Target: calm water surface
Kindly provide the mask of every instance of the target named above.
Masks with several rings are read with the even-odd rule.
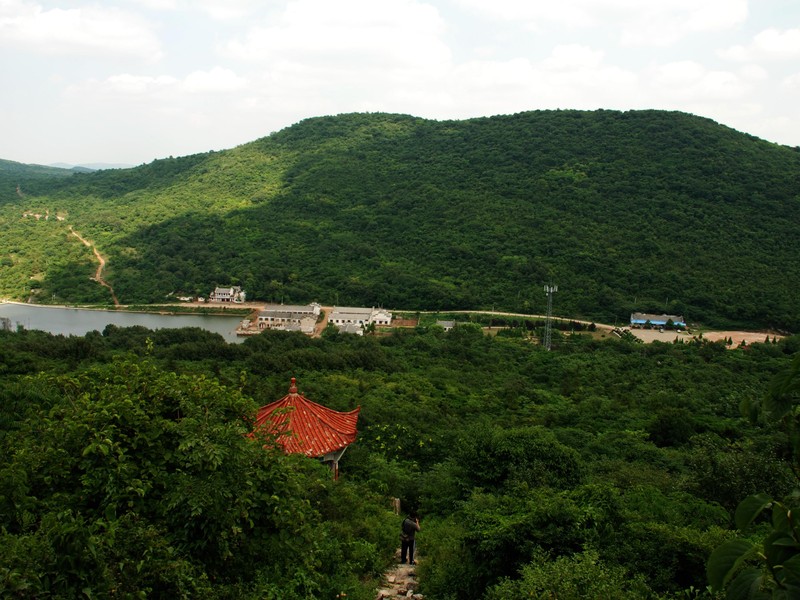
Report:
[[[40,330],[55,334],[82,336],[93,330],[102,332],[107,325],[112,324],[120,327],[141,326],[149,329],[195,327],[221,334],[227,342],[240,342],[244,339],[235,335],[235,329],[244,317],[238,316],[177,315],[168,315],[115,311],[52,307],[9,303],[0,305],[0,316],[10,319],[12,329],[16,330],[19,325],[30,330]]]

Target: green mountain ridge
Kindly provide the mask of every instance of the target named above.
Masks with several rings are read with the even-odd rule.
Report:
[[[286,302],[318,301],[409,309],[501,309],[536,312],[545,309],[544,283],[557,283],[556,307],[560,314],[613,323],[638,310],[682,314],[692,323],[799,329],[800,299],[795,292],[800,276],[800,152],[743,134],[704,118],[674,111],[539,111],[458,121],[432,121],[405,115],[353,114],[313,118],[231,150],[160,160],[136,168],[53,177],[0,170],[0,296],[65,301],[110,302],[107,291],[88,279],[96,268],[89,251],[68,234],[69,225],[93,242],[109,261],[106,275],[122,303],[159,302],[172,292],[204,294],[216,284],[241,284],[250,298]],[[23,210],[62,215],[63,221],[21,218]]]

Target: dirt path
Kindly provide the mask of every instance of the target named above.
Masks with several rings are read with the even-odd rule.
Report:
[[[316,324],[312,337],[320,337],[322,333],[328,324],[328,320],[333,309],[333,307],[321,307],[321,311],[324,313],[324,317]]]
[[[91,242],[84,238],[70,226],[69,227],[70,233],[81,241],[84,245],[92,250],[99,264],[92,279],[108,289],[110,293],[115,306],[120,306],[120,304],[111,285],[103,278],[103,273],[106,263],[105,259]]]
[[[412,598],[415,600],[424,600],[424,596],[415,592],[418,586],[416,578],[416,566],[405,564],[398,564],[384,574],[382,587],[377,590],[376,600],[393,600],[403,598]],[[399,562],[399,549],[397,558]]]

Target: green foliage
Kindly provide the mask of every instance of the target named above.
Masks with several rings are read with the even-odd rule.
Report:
[[[800,507],[800,495],[796,492],[780,503],[763,494],[751,496],[742,501],[736,510],[736,525],[742,531],[747,530],[753,521],[766,511],[771,512],[771,526],[767,534],[759,543],[749,539],[737,538],[729,540],[717,547],[708,559],[707,572],[709,581],[714,588],[727,590],[727,598],[734,600],[749,598],[793,598],[800,594],[800,533],[795,522],[794,514]]]
[[[71,170],[53,167],[49,167],[38,165],[24,164],[12,161],[0,159],[0,204],[17,199],[28,194],[38,194],[44,189],[49,189],[55,180],[72,177],[76,172]]]
[[[800,531],[795,516],[800,509],[800,489],[796,489],[784,496],[782,501],[775,500],[769,493],[756,493],[739,502],[735,514],[736,527],[743,533],[750,529],[754,522],[765,512],[771,513],[769,526],[761,529],[758,541],[740,537],[729,540],[717,547],[708,559],[707,573],[710,584],[718,589],[725,589],[729,600],[753,598],[778,599],[800,597]],[[800,473],[800,445],[797,404],[800,399],[800,354],[797,354],[789,366],[775,376],[767,394],[760,403],[743,402],[743,409],[752,419],[761,416],[768,420],[781,421],[788,434],[794,471]]]
[[[421,560],[417,570],[427,595],[447,600],[474,598],[480,598],[484,591],[476,577],[473,560],[464,541],[465,530],[460,518],[451,516],[444,519],[438,519],[424,522],[424,530],[419,536],[422,541],[418,542],[418,551],[425,556],[425,560]]]
[[[544,559],[545,551],[554,557],[569,556],[587,546],[608,544],[614,531],[621,523],[619,500],[612,490],[589,486],[570,492],[558,492],[544,488],[535,489],[519,488],[506,495],[476,493],[463,505],[456,518],[452,517],[426,528],[425,537],[431,564],[424,562],[420,568],[428,591],[437,597],[469,598],[480,597],[476,590],[490,589],[504,579],[514,577],[532,563]],[[516,584],[507,582],[498,589],[506,589]]]
[[[747,440],[730,442],[713,435],[702,435],[693,439],[693,449],[688,458],[692,465],[694,480],[691,487],[698,495],[710,501],[717,502],[732,512],[741,498],[762,491],[779,496],[790,492],[795,480],[788,463],[779,459],[779,449],[771,445],[757,448],[751,440]]]
[[[563,489],[576,485],[581,480],[581,466],[577,453],[557,442],[550,432],[542,428],[525,428],[505,429],[481,426],[468,432],[456,452],[455,462],[464,466],[461,478],[470,487],[493,489],[523,485],[533,487],[545,486]]]
[[[727,532],[719,527],[713,526],[702,529],[692,527],[655,522],[627,523],[618,530],[615,542],[605,549],[604,555],[611,563],[623,565],[630,572],[644,575],[650,586],[656,590],[676,593],[691,587],[703,587],[705,576],[705,561],[714,549],[728,537]]]
[[[548,554],[538,551],[530,562],[522,568],[520,579],[504,581],[490,588],[485,596],[485,600],[503,600],[511,598],[557,598],[561,600],[605,600],[610,598],[636,600],[653,596],[643,576],[631,577],[622,567],[605,564],[595,552],[588,551],[570,556],[565,556],[552,560]]]
[[[695,432],[694,420],[690,411],[684,408],[668,407],[658,412],[648,427],[648,433],[655,444],[659,446],[678,446],[687,443]]]
[[[794,487],[787,421],[745,420],[739,412],[741,401],[759,397],[777,374],[792,366],[793,337],[776,345],[753,344],[748,352],[708,352],[704,344],[632,344],[619,340],[572,339],[550,352],[521,338],[492,338],[470,325],[447,332],[434,328],[370,337],[334,335],[321,339],[274,331],[232,345],[199,329],[157,330],[112,327],[81,337],[54,336],[34,331],[0,332],[0,560],[1,583],[20,597],[94,595],[159,595],[218,598],[330,598],[344,591],[349,598],[369,600],[397,545],[398,518],[389,512],[391,497],[401,498],[404,510],[418,508],[423,521],[418,540],[420,590],[430,598],[470,599],[507,593],[612,594],[674,599],[706,597],[706,558],[729,538],[737,501],[758,491],[782,500]],[[244,436],[253,410],[284,395],[290,377],[296,377],[303,395],[339,411],[361,407],[358,438],[343,456],[339,481],[313,460],[286,456]],[[744,538],[761,551],[772,526],[759,515]],[[671,426],[670,416],[690,422],[691,436]],[[763,566],[747,559],[742,569]]]
[[[800,166],[799,154],[690,115],[658,111],[537,111],[497,117],[440,122],[390,114],[355,114],[309,119],[265,138],[226,151],[159,160],[136,168],[65,176],[23,170],[0,179],[0,295],[26,300],[33,284],[38,300],[109,302],[106,292],[91,280],[93,254],[68,233],[69,225],[89,238],[109,260],[107,276],[123,303],[160,302],[174,292],[206,294],[220,280],[243,285],[251,298],[288,302],[311,301],[433,310],[478,308],[543,313],[546,298],[531,292],[531,282],[558,281],[557,313],[608,323],[639,310],[685,314],[692,322],[797,328],[800,305],[792,283],[799,278],[797,244],[765,244],[764,239],[793,239],[800,219],[794,175]],[[35,221],[23,213],[49,211],[51,219]],[[30,190],[25,198],[16,195],[16,184]]]
[[[332,483],[328,471],[313,462],[283,455],[269,439],[249,439],[247,417],[256,410],[252,400],[203,376],[183,376],[163,372],[148,363],[125,359],[73,376],[38,378],[59,390],[62,400],[34,411],[23,427],[5,438],[6,460],[0,465],[1,511],[3,534],[0,562],[5,566],[5,585],[22,597],[123,594],[180,597],[206,596],[278,586],[285,598],[304,598],[359,587],[359,575],[377,573],[389,548],[387,512],[376,510],[363,491]]]

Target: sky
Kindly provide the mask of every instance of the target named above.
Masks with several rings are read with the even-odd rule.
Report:
[[[156,159],[230,148],[262,137],[310,117],[355,112],[392,112],[439,120],[462,119],[542,109],[657,109],[685,111],[779,144],[800,147],[800,0],[110,0],[96,1],[0,0],[0,158],[25,163],[110,163],[139,165]]]

